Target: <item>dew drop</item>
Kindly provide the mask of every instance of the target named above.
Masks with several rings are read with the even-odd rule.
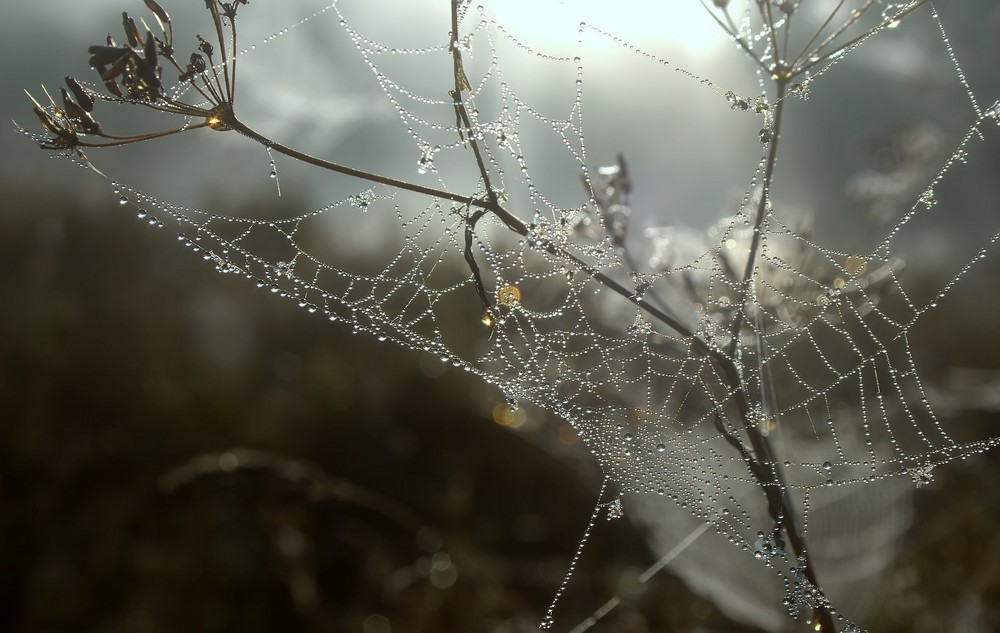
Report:
[[[607,512],[607,519],[612,520],[622,518],[624,515],[624,510],[622,504],[621,497],[615,499],[608,505]]]

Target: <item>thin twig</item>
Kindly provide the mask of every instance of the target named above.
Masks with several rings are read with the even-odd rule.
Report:
[[[809,581],[818,589],[820,585],[810,560],[804,537],[797,524],[797,512],[787,488],[781,466],[774,456],[771,444],[758,427],[736,361],[747,302],[755,279],[754,273],[769,207],[770,191],[773,180],[782,125],[788,79],[779,75],[775,81],[777,86],[776,103],[772,129],[773,134],[764,168],[761,197],[758,203],[751,242],[730,334],[731,338],[727,355],[712,357],[718,363],[733,393],[734,401],[742,417],[745,431],[753,448],[753,459],[747,459],[744,450],[739,447],[754,477],[759,483],[767,499],[769,513],[777,524],[783,526],[795,556],[802,561],[803,571]],[[819,605],[814,608],[821,633],[835,633],[836,629],[831,615],[825,606]],[[723,429],[729,443],[735,443]],[[721,421],[716,425],[723,430]]]

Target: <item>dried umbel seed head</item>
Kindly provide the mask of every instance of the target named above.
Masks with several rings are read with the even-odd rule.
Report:
[[[747,14],[746,19],[759,20],[762,24],[756,36],[744,31],[728,12],[729,0],[712,0],[711,5],[705,0],[701,0],[702,5],[715,21],[760,68],[768,73],[773,81],[786,86],[798,78],[804,76],[814,67],[842,54],[883,28],[894,28],[903,18],[931,0],[913,0],[905,3],[889,4],[868,0],[855,9],[846,12],[846,19],[832,34],[824,35],[825,28],[840,15],[845,3],[841,0],[832,7],[827,18],[798,53],[793,53],[788,47],[791,17],[798,12],[802,0],[756,0],[747,4],[756,6],[756,19]],[[865,18],[874,8],[884,5],[882,21],[875,25],[867,24]],[[764,36],[771,43],[764,55],[755,49],[755,42]],[[783,53],[791,55],[787,61],[777,60],[775,53],[779,40],[784,40]]]
[[[250,0],[235,0],[232,2],[221,2],[218,0],[206,0],[206,6],[209,8],[213,8],[209,5],[213,5],[217,4],[219,8],[221,8],[223,14],[228,18],[232,19],[236,17],[236,13],[239,5],[247,5]]]
[[[41,134],[26,133],[43,149],[71,151],[93,169],[82,152],[83,148],[118,146],[153,139],[203,127],[221,131],[232,129],[236,121],[231,102],[235,93],[235,61],[231,53],[237,7],[249,1],[221,2],[217,0],[206,0],[205,6],[211,15],[217,40],[213,43],[198,35],[198,46],[185,63],[179,62],[175,55],[172,23],[169,14],[154,0],[144,0],[146,6],[153,14],[158,31],[154,32],[144,19],[135,19],[125,12],[121,16],[124,39],[120,44],[109,34],[103,43],[89,47],[89,62],[98,72],[108,94],[100,94],[71,77],[65,77],[66,87],[60,89],[61,100],[59,104],[45,91],[49,104],[44,105],[29,94],[34,106],[33,110],[43,129]],[[105,133],[92,114],[96,102],[101,100],[127,105],[140,105],[162,112],[181,115],[189,119],[177,128],[132,135],[114,135]],[[163,83],[163,70],[172,67],[180,72],[180,81],[189,84],[183,90],[168,90]],[[193,95],[196,103],[186,103],[183,95]],[[212,58],[218,50],[220,59]]]
[[[40,146],[46,149],[75,149],[81,145],[80,134],[95,134],[100,132],[100,127],[90,114],[84,107],[73,100],[65,89],[61,90],[63,101],[63,107],[59,107],[43,85],[43,90],[48,98],[50,105],[45,107],[35,99],[33,95],[25,91],[27,95],[34,105],[33,111],[39,120],[47,136],[38,140]]]
[[[129,45],[119,47],[109,35],[107,45],[92,46],[87,50],[91,55],[89,62],[91,66],[97,69],[110,92],[116,96],[130,100],[156,102],[163,97],[163,88],[160,78],[163,70],[159,67],[158,48],[163,46],[163,41],[155,37],[150,30],[142,39],[134,22],[127,14],[122,14]]]
[[[232,109],[225,104],[216,108],[206,117],[205,124],[213,130],[220,131],[228,131],[232,129],[231,123],[233,116]]]

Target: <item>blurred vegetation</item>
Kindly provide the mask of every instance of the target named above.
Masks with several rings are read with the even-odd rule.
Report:
[[[589,516],[600,481],[598,468],[556,423],[533,411],[523,429],[504,428],[490,419],[498,394],[435,360],[352,335],[238,279],[220,276],[168,235],[107,205],[86,206],[65,198],[7,187],[0,225],[3,306],[0,329],[0,631],[356,631],[365,633],[534,630],[563,575]],[[1000,460],[995,454],[935,471],[935,483],[918,494],[918,518],[895,569],[887,576],[882,611],[871,624],[872,631],[1000,630]],[[599,524],[557,613],[556,631],[570,630],[616,593],[624,600],[594,631],[743,631],[665,571],[639,587],[634,578],[653,561],[639,529],[620,521]],[[949,366],[996,370],[1000,342],[994,324],[998,298],[989,290],[942,305],[919,360],[936,386],[949,384]],[[965,425],[996,436],[997,408],[976,405],[971,412],[955,406]],[[252,467],[246,456],[259,456],[266,466]]]

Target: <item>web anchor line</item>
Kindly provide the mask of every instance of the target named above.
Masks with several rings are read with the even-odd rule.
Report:
[[[637,579],[640,584],[644,584],[657,573],[663,569],[672,561],[681,554],[710,528],[710,524],[706,522],[699,525],[687,535],[667,553],[640,574]],[[597,625],[599,621],[609,614],[623,602],[619,596],[614,596],[600,607],[589,617],[572,629],[569,633],[583,633]]]

